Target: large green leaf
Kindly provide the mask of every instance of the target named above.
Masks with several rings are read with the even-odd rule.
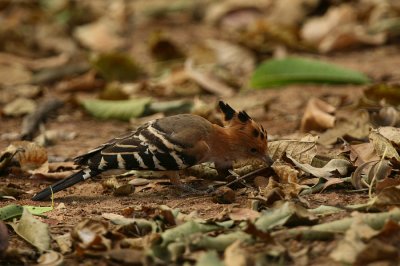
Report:
[[[283,59],[275,59],[266,61],[259,66],[254,72],[249,85],[253,88],[258,89],[281,86],[296,83],[324,83],[343,84],[347,83],[356,84],[364,84],[370,81],[367,76],[359,72],[332,64],[320,61],[294,57],[290,57]]]
[[[128,120],[132,118],[139,117],[144,113],[147,107],[151,100],[150,98],[141,98],[139,99],[135,99],[116,101],[93,99],[83,101],[82,103],[86,110],[95,117],[102,119],[111,119]]]

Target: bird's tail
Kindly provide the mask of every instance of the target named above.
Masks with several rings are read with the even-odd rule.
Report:
[[[96,175],[98,173],[88,168],[75,173],[70,176],[55,183],[38,193],[31,199],[35,201],[45,200],[49,198],[52,194],[58,192],[74,185],[75,184],[85,180]]]

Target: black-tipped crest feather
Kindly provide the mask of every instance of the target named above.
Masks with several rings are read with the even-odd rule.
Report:
[[[235,117],[236,112],[232,107],[222,101],[219,101],[219,106],[222,112],[224,113],[225,117],[225,121],[228,121]]]

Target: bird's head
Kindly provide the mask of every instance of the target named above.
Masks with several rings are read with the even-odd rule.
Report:
[[[270,160],[267,154],[267,133],[263,126],[254,121],[245,111],[236,112],[233,108],[224,102],[220,101],[219,106],[224,115],[225,124],[226,124],[225,128],[228,130],[230,139],[233,146],[234,147],[230,147],[237,153],[239,157],[244,158],[257,158],[267,162]]]

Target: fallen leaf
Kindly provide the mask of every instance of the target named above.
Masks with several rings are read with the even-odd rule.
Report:
[[[295,83],[327,83],[338,84],[345,83],[362,84],[369,83],[369,78],[360,72],[340,67],[333,64],[327,63],[320,61],[302,58],[292,57],[282,59],[272,59],[261,64],[254,72],[250,82],[252,88],[260,89],[287,85]]]
[[[118,24],[114,21],[107,18],[102,18],[98,20],[89,24],[85,24],[74,28],[73,36],[83,45],[95,51],[104,52],[115,50],[123,46],[125,42],[124,39],[119,36],[118,31]]]
[[[372,129],[369,135],[369,138],[373,145],[376,152],[379,156],[384,156],[384,157],[389,159],[393,158],[397,160],[398,161],[400,161],[400,157],[396,150],[393,146],[390,141],[376,131]]]
[[[72,241],[70,233],[67,233],[53,237],[57,244],[62,254],[70,253],[72,249]]]
[[[201,255],[197,261],[195,265],[198,266],[222,266],[224,265],[223,261],[220,260],[218,255],[216,251],[214,250],[210,250]]]
[[[32,73],[26,69],[26,68],[21,65],[17,63],[12,63],[8,62],[7,64],[0,64],[0,84],[10,86],[20,84],[26,84],[31,82],[32,80]]]
[[[348,170],[352,165],[349,161],[342,159],[333,159],[328,162],[325,166],[321,168],[317,168],[312,166],[308,164],[302,164],[298,162],[292,157],[289,155],[286,156],[298,167],[305,172],[321,178],[327,178],[331,177],[336,173],[337,173],[343,176],[347,174]]]
[[[365,249],[366,245],[364,242],[366,240],[377,234],[377,231],[373,230],[370,226],[366,225],[363,221],[359,219],[355,219],[352,223],[349,229],[346,231],[344,239],[340,241],[335,249],[330,253],[330,257],[336,261],[343,263],[351,264],[355,262],[359,254]]]
[[[377,129],[377,133],[378,133],[387,139],[393,144],[397,147],[400,148],[400,128],[387,126],[389,127],[380,127]]]
[[[37,106],[36,102],[33,99],[23,98],[20,97],[15,99],[11,102],[7,104],[2,108],[3,113],[8,116],[20,116],[34,112]]]
[[[258,212],[251,209],[243,208],[233,208],[229,213],[229,217],[231,220],[238,221],[248,220],[253,221],[259,217],[260,217],[261,214]]]
[[[224,264],[227,265],[232,266],[251,265],[251,259],[247,251],[243,248],[242,243],[239,239],[227,247],[224,252]]]
[[[379,161],[380,157],[376,154],[374,147],[372,143],[361,143],[363,144],[350,145],[350,160],[353,162],[354,166],[359,166],[365,163],[375,161]]]
[[[268,143],[269,154],[273,160],[282,159],[285,154],[291,156],[301,163],[311,163],[312,159],[315,157],[317,148],[316,147],[316,140],[279,140],[277,141],[272,141]]]
[[[400,186],[390,186],[392,187],[387,187],[383,189],[377,194],[375,199],[374,200],[374,204],[377,205],[381,206],[390,205],[400,205]]]
[[[211,73],[204,73],[199,70],[194,68],[193,63],[191,59],[187,59],[185,63],[185,71],[189,78],[190,78],[200,85],[202,88],[218,96],[225,97],[229,97],[233,95],[235,93],[233,89],[218,79]]]
[[[78,254],[81,254],[95,252],[103,252],[107,251],[111,249],[111,240],[105,237],[105,236],[108,231],[108,223],[91,219],[84,219],[75,226],[71,232],[71,237],[76,247]]]
[[[151,100],[150,98],[140,98],[138,99],[134,99],[119,101],[98,100],[92,99],[83,101],[82,103],[85,109],[96,118],[105,119],[111,119],[128,120],[135,117],[139,117],[143,115],[148,105],[150,104]]]
[[[276,202],[271,210],[264,212],[260,218],[258,218],[254,225],[259,229],[263,231],[267,231],[272,229],[278,226],[282,226],[284,225],[289,226],[300,225],[315,224],[318,220],[316,216],[315,216],[306,209],[292,202]]]
[[[64,259],[63,255],[57,252],[51,250],[51,251],[44,253],[39,257],[37,261],[39,263],[36,265],[41,266],[60,266],[64,264]]]
[[[302,118],[301,123],[300,130],[303,132],[307,132],[312,130],[316,130],[318,131],[333,127],[335,122],[335,118],[332,114],[336,109],[335,107],[317,98],[311,98],[308,102]]]
[[[370,132],[370,121],[368,112],[364,110],[358,110],[349,114],[344,117],[337,118],[336,123],[334,128],[329,129],[320,135],[318,142],[323,145],[330,145],[336,143],[339,138],[354,140],[355,139],[362,140],[368,137],[368,135]]]
[[[22,215],[19,221],[10,223],[10,224],[16,233],[28,242],[37,248],[41,251],[49,250],[51,241],[48,225],[34,218],[32,214],[28,210],[24,208]]]

